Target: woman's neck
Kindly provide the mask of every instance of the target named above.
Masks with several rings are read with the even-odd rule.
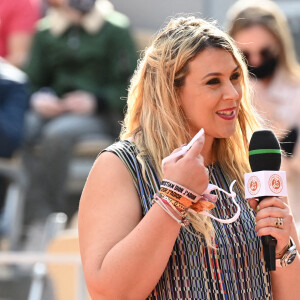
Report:
[[[205,166],[206,166],[210,165],[214,163],[216,158],[214,153],[213,152],[213,148],[214,138],[213,138],[209,136],[205,136],[205,142],[203,148],[201,152],[202,157],[203,155],[204,161]]]

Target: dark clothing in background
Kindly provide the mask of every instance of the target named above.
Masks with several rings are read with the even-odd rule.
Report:
[[[29,178],[29,184],[25,220],[44,220],[47,215],[54,211],[62,211],[71,216],[74,211],[70,211],[70,206],[67,202],[67,190],[66,186],[76,143],[90,135],[99,136],[104,136],[114,139],[118,137],[120,129],[119,121],[123,119],[123,112],[126,101],[121,99],[127,96],[127,88],[137,63],[137,54],[134,42],[130,32],[129,21],[127,17],[113,10],[101,10],[108,2],[99,0],[93,10],[85,15],[80,24],[74,25],[63,10],[51,8],[45,18],[41,20],[33,41],[33,45],[29,61],[25,68],[29,78],[32,93],[49,92],[57,96],[59,102],[66,94],[77,91],[85,91],[96,97],[96,110],[90,114],[85,114],[70,112],[64,112],[54,117],[46,118],[31,109],[26,118],[26,125],[24,153],[24,165]],[[38,144],[38,152],[34,149]]]
[[[26,75],[18,69],[8,63],[3,59],[0,58],[0,158],[11,158],[17,150],[19,150],[23,138],[24,124],[24,116],[28,106],[28,91],[26,83]],[[0,211],[3,205],[8,178],[1,173],[0,174]]]
[[[105,21],[101,29],[97,32],[92,34],[87,32],[83,27],[71,25],[61,36],[54,35],[51,31],[51,24],[47,18],[42,20],[38,31],[35,36],[31,53],[31,58],[25,70],[29,77],[32,87],[33,92],[37,91],[45,87],[49,87],[60,97],[69,92],[76,90],[83,90],[94,94],[98,100],[98,111],[104,112],[102,110],[122,112],[125,104],[120,98],[126,96],[126,92],[130,77],[135,69],[137,61],[137,57],[135,47],[128,26],[128,19],[114,11]]]
[[[0,158],[3,157],[7,158],[12,156],[14,152],[19,148],[23,137],[23,130],[25,113],[28,108],[28,99],[27,78],[24,73],[1,58],[0,59]]]
[[[25,84],[7,79],[0,78],[0,157],[4,157],[6,158],[11,157],[15,150],[20,146],[22,139],[23,133],[24,113],[27,108],[28,102],[27,90]]]

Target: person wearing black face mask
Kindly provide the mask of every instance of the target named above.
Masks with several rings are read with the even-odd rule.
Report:
[[[250,55],[251,54],[246,51],[244,51],[244,55],[247,61],[248,70],[250,75],[258,79],[264,79],[272,76],[274,73],[278,64],[278,55],[277,55],[271,52],[273,51],[267,47],[261,50],[260,53],[262,60],[261,64],[254,66],[249,63]]]
[[[290,32],[287,20],[285,16],[277,4],[269,0],[239,0],[230,8],[227,14],[227,26],[229,34],[234,38],[238,46],[243,53],[247,64],[254,93],[254,103],[257,110],[266,122],[266,126],[270,126],[275,132],[281,143],[281,147],[285,154],[282,169],[287,170],[289,197],[292,209],[294,211],[300,234],[300,203],[297,198],[300,192],[300,143],[298,140],[300,124],[300,67],[297,60],[292,36]]]

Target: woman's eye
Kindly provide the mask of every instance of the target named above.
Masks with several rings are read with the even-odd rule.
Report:
[[[205,84],[209,85],[212,85],[220,83],[220,80],[218,78],[214,78],[210,80]]]
[[[240,73],[237,72],[237,73],[232,74],[231,79],[232,80],[236,80],[240,78]]]

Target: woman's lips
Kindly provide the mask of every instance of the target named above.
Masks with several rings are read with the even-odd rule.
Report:
[[[218,116],[225,120],[231,120],[235,118],[236,116],[236,107],[232,107],[234,108],[229,108],[221,110],[220,110],[216,112]]]

